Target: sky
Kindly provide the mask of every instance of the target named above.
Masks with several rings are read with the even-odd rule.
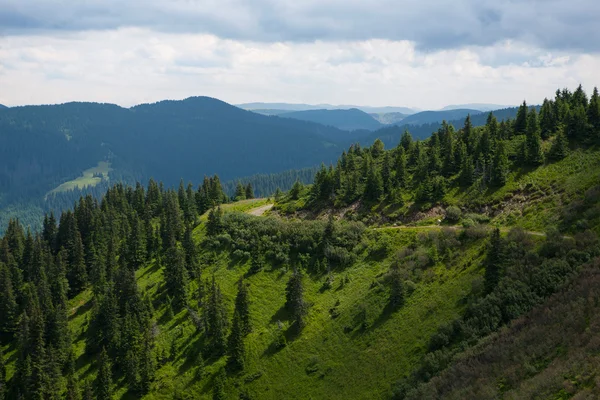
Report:
[[[248,102],[274,102],[404,106],[434,110],[450,104],[483,103],[515,105],[525,100],[537,104],[563,86],[573,89],[581,83],[589,94],[595,85],[600,85],[600,1],[589,0],[185,0],[0,0],[0,103],[8,106],[86,101],[115,103],[124,106],[194,96],[211,96],[234,104]]]

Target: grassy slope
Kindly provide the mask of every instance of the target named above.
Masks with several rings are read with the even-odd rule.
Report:
[[[288,347],[274,352],[272,345],[282,320],[283,329],[287,329],[286,313],[282,309],[285,299],[285,286],[290,272],[279,270],[266,270],[250,277],[251,309],[254,330],[246,340],[248,356],[247,368],[242,375],[230,378],[227,385],[228,398],[236,398],[246,390],[253,398],[268,399],[346,398],[375,399],[389,397],[390,383],[411,371],[425,351],[429,338],[440,325],[457,317],[464,306],[463,298],[470,292],[473,279],[481,274],[480,263],[482,240],[469,244],[451,266],[437,265],[431,268],[401,309],[393,313],[386,311],[387,289],[375,283],[389,268],[389,258],[382,260],[370,260],[366,247],[356,264],[342,272],[334,273],[335,281],[331,289],[322,291],[324,278],[305,277],[306,298],[311,304],[308,325],[298,338],[288,337]],[[166,319],[162,283],[162,271],[153,261],[137,272],[140,290],[150,294],[154,302],[160,332],[156,353],[169,355],[175,340],[176,356],[160,368],[149,399],[194,398],[210,398],[212,377],[225,362],[225,358],[205,361],[204,375],[198,379],[194,358],[201,339],[184,310],[170,320]],[[81,334],[91,316],[91,292],[87,291],[72,300],[71,326],[78,358],[77,367],[80,378],[93,378],[95,373],[90,360],[84,355],[85,339]],[[228,309],[232,314],[237,280],[249,269],[249,264],[233,265],[227,253],[218,253],[211,266],[204,269],[204,278],[214,273],[221,286]],[[418,230],[391,230],[383,230],[391,239],[395,250],[417,241]],[[267,200],[259,199],[225,206],[225,211],[247,210],[265,204]],[[355,322],[357,310],[366,307],[369,326],[364,329]],[[118,382],[117,398],[129,398],[122,382]],[[203,222],[194,232],[198,242],[205,236]],[[339,317],[333,320],[329,310],[338,302]],[[8,371],[10,376],[15,366],[11,364]]]
[[[75,179],[64,183],[60,185],[48,193],[49,194],[64,192],[76,189],[83,189],[86,187],[91,187],[95,186],[102,181],[102,178],[92,176],[95,174],[102,174],[106,179],[111,170],[109,162],[99,161],[96,167],[89,168],[83,172],[81,176]]]

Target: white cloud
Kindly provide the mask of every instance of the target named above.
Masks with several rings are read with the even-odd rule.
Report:
[[[517,104],[525,97],[531,102],[539,102],[546,96],[552,96],[557,87],[568,86],[572,88],[581,82],[590,90],[596,83],[596,73],[600,68],[600,56],[545,50],[524,42],[505,40],[489,46],[464,46],[459,49],[421,51],[414,41],[374,39],[349,41],[279,42],[257,42],[219,38],[214,35],[194,33],[166,33],[140,28],[121,28],[113,30],[71,32],[49,35],[21,35],[0,37],[0,103],[9,105],[53,103],[77,100],[111,102],[127,106],[170,98],[178,99],[198,95],[213,96],[232,103],[256,101],[275,101],[342,104],[413,106],[423,108],[437,108],[449,104],[478,102],[506,104]]]

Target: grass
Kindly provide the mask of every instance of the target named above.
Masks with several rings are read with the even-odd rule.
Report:
[[[288,346],[278,351],[272,347],[281,325],[285,331],[290,325],[282,308],[285,301],[285,288],[290,272],[282,269],[268,269],[249,277],[253,331],[247,338],[247,366],[244,373],[229,378],[227,384],[228,398],[237,398],[242,392],[258,399],[361,398],[376,399],[389,397],[391,383],[412,371],[424,353],[430,337],[439,326],[456,318],[464,307],[464,298],[470,293],[472,281],[481,274],[479,258],[482,242],[475,242],[465,246],[459,258],[449,266],[439,264],[430,268],[426,279],[421,280],[402,308],[394,313],[387,309],[387,289],[378,283],[387,271],[395,251],[415,242],[424,229],[420,227],[406,230],[385,229],[368,234],[370,242],[378,240],[376,234],[388,234],[392,247],[388,257],[378,260],[371,260],[366,247],[359,256],[359,261],[344,271],[334,271],[334,282],[330,289],[324,291],[325,276],[305,276],[306,300],[311,304],[307,326],[298,337],[287,333]],[[225,358],[205,361],[204,373],[199,376],[194,358],[203,340],[184,309],[169,320],[166,315],[162,268],[153,260],[136,272],[140,291],[149,295],[153,301],[158,325],[157,354],[172,359],[160,367],[147,399],[193,398],[198,399],[211,398],[211,384],[215,374],[225,364]],[[73,336],[79,379],[92,379],[95,375],[95,361],[85,355],[85,332],[92,313],[91,291],[87,290],[70,301],[70,325]],[[214,274],[221,287],[230,316],[233,311],[233,303],[237,289],[236,282],[249,269],[249,263],[235,264],[226,252],[215,252],[210,264],[202,270],[205,278]],[[224,206],[226,212],[253,209],[267,203],[264,198]],[[124,382],[118,381],[115,398],[124,399],[136,398],[128,393]],[[367,326],[363,328],[356,321],[357,313],[366,309]],[[202,222],[193,233],[198,243],[203,239],[205,228]],[[14,372],[14,359],[8,365],[9,376]],[[334,307],[339,317],[333,318],[330,312]],[[15,349],[5,349],[10,359]],[[195,291],[195,283],[191,282],[190,291]],[[205,258],[209,252],[202,250]]]
[[[57,187],[48,193],[46,195],[57,193],[70,191],[76,189],[83,189],[86,187],[93,187],[100,183],[103,179],[107,179],[109,173],[112,169],[109,162],[101,161],[96,166],[83,171],[82,176],[62,184]],[[103,178],[94,175],[102,174]]]

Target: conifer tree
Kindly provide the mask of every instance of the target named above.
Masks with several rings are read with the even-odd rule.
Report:
[[[493,166],[491,176],[491,181],[494,186],[503,186],[506,182],[507,177],[509,172],[509,163],[508,156],[505,143],[501,141],[498,143],[494,157]]]
[[[165,268],[164,272],[165,278],[165,282],[168,293],[172,296],[174,307],[179,310],[187,305],[188,299],[188,295],[187,286],[189,282],[189,278],[188,273],[185,267],[185,258],[182,250],[176,247],[171,247],[167,252],[165,258]]]
[[[551,103],[548,99],[544,99],[544,101],[540,110],[540,118],[541,139],[546,140],[553,135],[556,128],[556,123],[554,115],[553,107]]]
[[[412,137],[408,130],[405,130],[402,136],[401,137],[400,144],[404,149],[407,153],[408,152],[412,149],[412,145],[413,141]]]
[[[232,321],[232,328],[228,340],[227,352],[229,357],[228,360],[228,367],[233,371],[239,371],[244,369],[245,363],[245,347],[244,340],[243,323],[241,320],[240,314],[236,308]]]
[[[474,131],[471,119],[470,114],[468,114],[465,120],[462,132],[462,138],[467,150],[468,154],[473,154],[475,148],[475,144]]]
[[[12,281],[8,268],[4,263],[0,262],[0,334],[11,334],[16,330],[18,315],[18,307],[15,294],[13,290]]]
[[[31,319],[31,324],[29,352],[31,372],[29,383],[29,392],[32,399],[36,399],[43,400],[49,397],[49,377],[47,371],[48,361],[46,346],[44,336],[44,321],[40,311],[35,311]]]
[[[303,190],[303,186],[301,182],[298,180],[297,180],[292,187],[290,191],[290,195],[292,200],[298,200],[301,192]]]
[[[407,181],[407,168],[406,164],[407,164],[406,152],[403,146],[401,145],[397,147],[396,152],[395,163],[394,167],[395,173],[395,185],[401,188],[405,188]]]
[[[592,95],[590,101],[588,108],[588,121],[592,130],[591,135],[595,140],[600,140],[600,98],[597,87],[595,87]]]
[[[215,354],[220,355],[226,350],[226,339],[227,321],[226,312],[220,288],[216,283],[214,275],[210,289],[208,301],[206,308],[207,336],[210,340],[212,349]]]
[[[404,299],[404,293],[402,279],[399,266],[398,264],[394,263],[390,269],[389,277],[390,281],[390,292],[389,303],[392,308],[395,309],[403,305]]]
[[[389,152],[385,152],[382,164],[382,172],[381,172],[383,187],[383,193],[387,195],[391,192],[391,184],[392,186],[391,177],[391,163],[390,159]]]
[[[226,382],[226,375],[225,371],[222,367],[217,373],[214,380],[212,400],[225,400],[226,398],[225,386]]]
[[[198,266],[198,252],[195,244],[193,238],[193,232],[192,227],[188,226],[185,231],[182,243],[183,250],[185,255],[185,266],[189,273],[193,274],[194,277],[198,272],[197,270]]]
[[[528,115],[526,134],[526,162],[531,165],[538,165],[543,163],[544,157],[541,144],[541,140],[537,115],[535,108],[532,108]]]
[[[248,199],[254,199],[254,191],[251,183],[248,183],[245,188],[245,198]]]
[[[66,365],[66,391],[65,400],[81,400],[81,395],[78,383],[75,374],[75,365],[74,354],[70,350]]]
[[[372,201],[377,201],[383,193],[383,183],[381,175],[375,165],[374,166],[372,161],[368,165],[368,170],[367,177],[364,194],[366,198]]]
[[[514,129],[515,135],[525,134],[527,130],[528,118],[528,109],[526,101],[523,101],[522,105],[519,108],[515,121],[514,125]]]
[[[469,186],[473,183],[474,179],[474,167],[472,159],[470,156],[465,156],[461,166],[460,181],[463,186]]]
[[[235,200],[239,201],[242,200],[246,199],[246,190],[242,184],[242,183],[238,181],[236,185],[235,196]]]
[[[208,216],[207,225],[207,233],[209,236],[213,236],[217,235],[222,232],[223,228],[222,223],[222,217],[223,213],[220,207],[216,207],[211,209]]]
[[[94,384],[94,392],[97,400],[111,400],[113,391],[112,374],[111,370],[112,366],[105,348],[103,348],[100,354],[98,361],[98,370],[96,378]]]
[[[487,293],[490,293],[497,285],[499,281],[502,265],[502,243],[499,228],[496,228],[492,233],[490,240],[490,246],[486,262],[485,277],[485,289]]]
[[[569,152],[569,148],[568,141],[562,129],[557,132],[555,140],[553,143],[549,153],[549,159],[556,161],[561,160],[567,156]]]
[[[294,322],[297,330],[302,330],[306,324],[305,318],[308,312],[308,308],[304,298],[303,274],[299,268],[296,268],[292,274],[286,286],[286,299],[285,308],[289,311]]]
[[[2,348],[0,345],[0,400],[5,400],[7,395],[7,389],[6,372],[6,368]]]
[[[250,318],[249,303],[249,294],[248,287],[242,277],[238,282],[238,290],[235,301],[235,310],[238,312],[240,320],[242,333],[244,336],[250,333],[252,329]]]

